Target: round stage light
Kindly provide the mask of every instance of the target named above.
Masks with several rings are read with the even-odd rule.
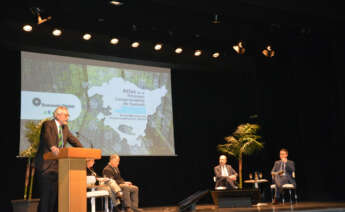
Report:
[[[220,53],[218,52],[214,52],[212,55],[213,58],[218,58],[220,55]]]
[[[92,38],[91,34],[87,33],[83,35],[83,39],[86,40],[90,40]]]
[[[154,48],[157,52],[158,51],[162,49],[163,45],[164,44],[158,43],[154,46]]]
[[[27,24],[28,25],[24,25],[23,28],[23,30],[27,32],[31,32],[32,30],[32,26]]]
[[[175,53],[177,54],[181,54],[183,51],[184,50],[180,47],[179,47],[175,49]]]
[[[61,36],[62,32],[60,29],[54,29],[52,32],[53,35],[56,36]]]
[[[117,38],[112,38],[110,41],[111,44],[115,45],[119,43],[119,39]]]
[[[133,42],[131,45],[131,47],[136,48],[137,48],[141,45],[140,44],[139,42]]]
[[[194,52],[194,56],[199,56],[203,53],[202,52],[201,50],[197,50]]]

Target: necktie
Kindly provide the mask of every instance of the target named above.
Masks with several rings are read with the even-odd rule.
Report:
[[[63,146],[63,139],[62,128],[60,124],[58,128],[59,129],[58,132],[58,140],[59,138],[58,148],[62,148]]]

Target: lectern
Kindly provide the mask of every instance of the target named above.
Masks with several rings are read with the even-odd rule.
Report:
[[[58,176],[58,212],[86,212],[87,210],[86,194],[87,190],[86,185],[86,159],[101,159],[101,149],[77,148],[62,148],[57,156],[50,152],[44,154],[44,160],[58,160],[59,167]]]

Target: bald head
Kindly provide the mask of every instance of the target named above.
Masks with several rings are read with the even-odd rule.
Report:
[[[219,163],[221,166],[226,164],[227,162],[227,157],[225,155],[221,155],[219,158]]]

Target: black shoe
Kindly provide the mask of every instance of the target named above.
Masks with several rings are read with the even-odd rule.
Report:
[[[133,211],[136,212],[143,212],[145,210],[138,208],[133,208]]]

